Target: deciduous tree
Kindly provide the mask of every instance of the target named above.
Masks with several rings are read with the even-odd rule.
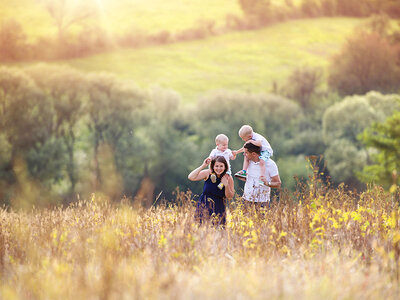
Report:
[[[26,36],[23,31],[22,27],[18,22],[13,19],[9,20],[3,20],[0,25],[0,60],[17,60],[23,57],[27,58],[28,54],[26,42]]]
[[[376,152],[372,156],[373,163],[364,167],[363,172],[359,172],[359,176],[364,182],[369,183],[373,182],[382,185],[388,189],[391,185],[400,186],[400,117],[400,112],[398,111],[381,123],[374,123],[371,127],[366,129],[360,136],[360,139],[364,142],[366,146],[375,150]]]
[[[97,7],[95,6],[93,1],[81,1],[59,0],[41,0],[44,4],[51,17],[52,17],[57,27],[58,33],[58,37],[60,41],[64,41],[67,31],[72,25],[81,23],[91,17],[97,14]]]
[[[330,73],[328,81],[331,88],[338,91],[341,95],[364,94],[372,90],[383,92],[394,92],[399,89],[400,75],[400,71],[399,66],[395,63],[398,61],[397,50],[391,43],[376,32],[369,32],[360,30],[350,37],[341,52],[333,57],[330,69]]]
[[[48,105],[51,112],[51,117],[48,122],[51,122],[51,132],[55,139],[59,139],[63,143],[66,157],[65,162],[65,167],[70,183],[69,193],[73,195],[77,181],[77,173],[75,161],[75,153],[77,134],[77,125],[83,116],[84,112],[83,108],[86,97],[86,77],[81,73],[68,67],[53,66],[47,65],[38,65],[27,69],[27,73],[32,77],[37,85],[46,96]],[[45,78],[42,74],[46,74]]]
[[[135,134],[138,117],[138,112],[144,103],[145,96],[132,82],[119,80],[110,74],[101,73],[99,74],[89,74],[87,78],[88,82],[87,90],[88,92],[88,104],[87,108],[88,118],[88,127],[91,133],[93,149],[95,178],[95,188],[100,188],[107,175],[101,173],[101,161],[99,161],[99,149],[102,144],[107,144],[113,152],[113,163],[116,164],[117,170],[122,171],[126,166],[127,155],[135,155],[135,153],[129,152],[117,152],[123,149],[128,150],[133,140]],[[131,142],[126,145],[126,141]]]
[[[355,180],[357,172],[361,172],[364,166],[368,163],[369,157],[369,153],[358,137],[365,129],[370,127],[374,122],[383,121],[392,111],[400,108],[399,103],[399,97],[396,95],[383,95],[375,92],[371,92],[364,96],[359,96],[347,97],[342,101],[333,105],[326,110],[323,117],[323,133],[324,141],[327,146],[325,153],[328,168],[331,172],[332,178],[336,183],[345,182],[349,184],[356,184]]]

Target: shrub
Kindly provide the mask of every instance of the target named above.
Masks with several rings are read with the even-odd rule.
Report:
[[[26,51],[27,47],[26,42],[26,37],[24,32],[20,24],[16,20],[10,19],[12,20],[6,20],[1,22],[0,29],[0,60],[6,61],[13,60],[17,60],[27,56],[27,52]]]
[[[315,68],[303,67],[305,68],[299,68],[293,71],[294,72],[290,75],[283,92],[286,96],[290,98],[298,101],[303,108],[305,108],[309,106],[312,95],[315,94],[316,91],[321,82],[322,76],[322,70]]]
[[[262,23],[266,24],[265,23],[269,22],[272,16],[271,11],[271,5],[269,0],[239,0],[239,3],[242,10],[247,17],[252,17],[257,19]]]
[[[301,6],[301,10],[304,15],[308,17],[316,17],[320,15],[321,15],[321,10],[318,1],[314,0],[306,0],[302,2]]]
[[[333,57],[330,68],[330,73],[328,81],[329,85],[332,89],[336,90],[342,95],[363,94],[371,90],[386,92],[392,92],[397,90],[400,79],[400,71],[399,67],[396,63],[398,54],[395,47],[390,44],[387,40],[375,32],[368,32],[359,30],[349,39],[340,53]]]

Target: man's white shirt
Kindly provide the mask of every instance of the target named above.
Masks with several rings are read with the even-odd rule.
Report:
[[[270,201],[270,194],[271,188],[267,186],[260,184],[260,177],[261,173],[259,164],[249,160],[249,164],[247,172],[247,176],[245,185],[244,190],[243,197],[245,200],[257,202],[266,202]],[[269,158],[266,162],[266,173],[264,175],[269,183],[275,175],[279,175],[278,167],[274,161]]]

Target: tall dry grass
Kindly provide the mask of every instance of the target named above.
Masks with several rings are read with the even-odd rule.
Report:
[[[15,212],[4,208],[0,210],[0,299],[218,299],[265,299],[269,298],[324,299],[398,299],[400,294],[399,263],[400,248],[399,203],[395,196],[375,187],[361,194],[346,192],[343,188],[333,189],[319,188],[312,182],[304,189],[294,194],[282,193],[280,201],[265,209],[245,208],[238,198],[229,205],[227,225],[223,228],[206,223],[200,226],[194,219],[193,196],[189,193],[178,192],[176,205],[163,204],[147,209],[124,204],[111,204],[94,196],[89,200],[76,203],[66,208]]]

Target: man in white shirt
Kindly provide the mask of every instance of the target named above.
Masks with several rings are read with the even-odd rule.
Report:
[[[266,163],[265,174],[260,174],[260,167],[259,165],[261,148],[251,143],[247,143],[244,147],[244,154],[249,161],[249,164],[244,192],[243,197],[246,201],[266,203],[270,201],[270,196],[271,188],[278,188],[281,186],[281,182],[277,165],[272,159],[268,159]],[[260,177],[264,175],[264,184],[260,183]]]

